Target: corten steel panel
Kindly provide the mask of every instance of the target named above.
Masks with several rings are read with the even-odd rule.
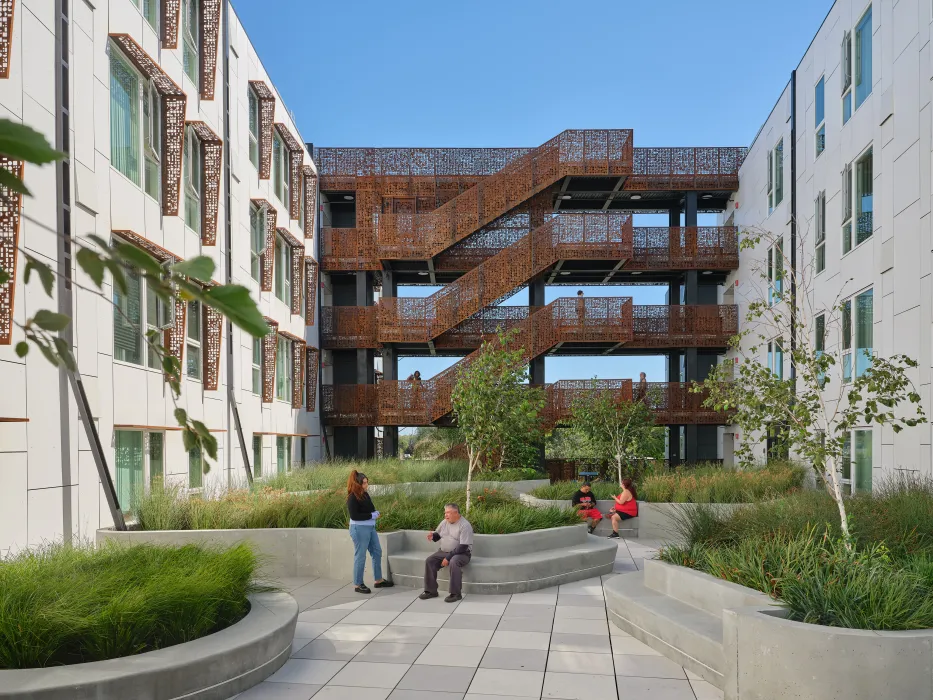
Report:
[[[335,228],[325,227],[322,232],[321,248],[322,256],[322,266],[325,271],[337,271],[341,270],[360,271],[367,270],[376,271],[382,269],[382,265],[375,255],[375,246],[372,236],[356,228]]]
[[[674,148],[654,147],[650,148],[635,148],[633,172],[625,181],[623,190],[633,191],[738,190],[738,172],[747,152],[747,148],[719,147],[700,148],[696,147]]]
[[[164,331],[163,338],[163,345],[167,353],[177,359],[179,364],[179,370],[182,377],[184,374],[183,355],[186,335],[186,320],[187,302],[179,298],[175,298],[175,314],[174,323],[172,327]]]
[[[15,0],[0,0],[0,79],[4,79],[9,78],[10,68],[14,17],[15,4]]]
[[[214,100],[217,55],[218,49],[221,19],[221,0],[200,0],[200,94],[202,99],[209,100]]]
[[[9,281],[0,285],[0,345],[11,345],[14,311],[14,300],[17,278],[18,243],[21,214],[22,195],[5,187],[0,187],[0,266],[10,277]],[[0,157],[0,166],[18,178],[22,178],[24,166],[22,161],[15,161],[5,157]]]
[[[532,149],[524,148],[314,148],[314,160],[322,177],[401,176],[405,177],[478,176],[485,176],[495,174],[512,161],[528,153]]]
[[[323,349],[365,348],[376,348],[380,347],[377,337],[378,307],[334,306],[323,306],[322,310],[321,327],[321,339]]]
[[[305,403],[307,412],[314,412],[316,409],[319,363],[319,349],[312,346],[306,346],[306,352],[305,371],[306,383],[305,388],[306,394]]]
[[[259,101],[259,179],[269,179],[271,175],[273,128],[275,112],[275,97],[264,81],[250,81],[250,85]]]
[[[293,377],[293,385],[292,408],[301,408],[305,391],[304,378],[306,355],[305,351],[306,347],[306,343],[302,340],[292,340],[293,360],[293,365],[292,369]]]
[[[639,305],[634,308],[634,335],[630,344],[633,347],[657,348],[704,347],[720,348],[727,346],[732,337],[738,333],[738,307],[734,305]]]
[[[377,389],[379,385],[324,385],[322,389],[322,416],[326,418],[326,423],[331,426],[359,426],[378,425],[378,402]]]
[[[166,216],[177,216],[179,208],[185,123],[186,95],[181,89],[141,47],[128,34],[111,34],[110,38],[141,73],[152,81],[161,97],[162,109],[162,157],[161,172],[162,194],[162,213]]]
[[[302,293],[302,289],[305,276],[305,264],[304,247],[299,248],[295,247],[292,253],[291,288],[291,313],[297,315],[301,315]]]
[[[205,390],[218,390],[219,381],[222,335],[222,315],[211,307],[203,306],[203,333],[205,340],[205,347],[203,355],[203,381]]]
[[[628,379],[590,379],[586,380],[563,380],[546,386],[546,400],[544,412],[544,424],[548,429],[567,421],[572,417],[574,403],[579,400],[583,400],[603,392],[611,392],[614,399],[620,403],[632,401],[633,394],[632,381]]]
[[[277,349],[278,323],[274,320],[265,316],[264,318],[271,330],[267,335],[263,337],[262,348],[262,403],[272,403],[274,398],[275,368]]]
[[[508,295],[560,260],[627,260],[632,255],[632,228],[630,215],[611,212],[567,214],[556,216],[431,296],[424,298],[384,298],[380,300],[379,342],[426,342],[440,335],[481,310]]]
[[[733,270],[738,268],[739,260],[738,231],[736,227],[635,227],[632,259],[625,265],[624,270]]]
[[[216,245],[222,166],[223,141],[203,122],[197,121],[187,123],[195,132],[201,144],[201,153],[203,165],[203,193],[201,205],[201,213],[202,221],[201,232],[202,244],[206,246],[212,246]]]
[[[317,211],[317,176],[312,167],[305,164],[302,168],[303,175],[304,197],[305,208],[304,217],[304,238],[313,238],[315,227],[315,219]]]
[[[156,244],[144,237],[132,231],[126,230],[115,230],[111,233],[126,242],[144,250],[155,258],[160,263],[169,261],[177,262],[183,259],[181,257]]]
[[[264,209],[266,218],[265,223],[265,247],[260,257],[261,269],[261,291],[270,293],[273,289],[274,256],[277,216],[277,211],[268,201],[260,199],[250,200],[254,206]]]
[[[176,49],[178,46],[178,40],[181,0],[161,0],[161,15],[160,19],[162,47],[168,49]]]
[[[301,193],[300,189],[303,166],[304,151],[300,143],[291,133],[285,124],[276,122],[275,127],[290,153],[289,192],[290,196],[289,209],[290,219],[296,220],[300,218],[301,198]]]
[[[318,263],[312,258],[308,256],[304,258],[306,311],[306,326],[314,326],[316,310],[316,300],[319,283],[318,276]]]

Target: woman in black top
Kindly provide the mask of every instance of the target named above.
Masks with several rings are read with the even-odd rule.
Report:
[[[354,583],[356,592],[367,594],[372,592],[363,582],[366,554],[368,549],[372,559],[376,588],[391,587],[393,583],[382,578],[382,552],[375,526],[380,513],[376,510],[368,491],[369,480],[364,473],[353,470],[348,478],[347,493],[348,491],[347,505],[350,522],[350,535],[354,545]]]

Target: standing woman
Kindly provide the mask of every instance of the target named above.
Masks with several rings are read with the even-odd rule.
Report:
[[[617,496],[615,496],[615,509],[611,516],[611,521],[613,532],[608,538],[619,538],[619,524],[624,520],[630,519],[638,516],[638,512],[637,491],[631,479],[627,478],[622,480],[623,491]]]
[[[393,583],[382,578],[382,551],[376,531],[376,522],[379,515],[368,492],[368,478],[361,472],[353,469],[348,479],[347,490],[348,494],[347,503],[350,523],[349,528],[351,539],[354,545],[354,564],[353,571],[355,591],[359,593],[368,594],[372,591],[365,585],[363,578],[367,549],[371,555],[376,588],[392,587]]]

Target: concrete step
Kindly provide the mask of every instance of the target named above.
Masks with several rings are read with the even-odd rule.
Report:
[[[616,576],[605,583],[604,588],[610,620],[623,630],[637,638],[663,655],[721,688],[725,666],[722,618],[676,599],[645,585],[644,571]]]

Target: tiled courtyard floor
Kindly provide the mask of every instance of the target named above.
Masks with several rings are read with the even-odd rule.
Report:
[[[507,700],[511,698],[555,698],[569,700],[721,700],[722,693],[608,622],[602,584],[608,577],[638,570],[643,560],[654,555],[657,542],[620,541],[614,574],[523,594],[495,596],[465,596],[460,603],[446,604],[442,597],[424,602],[416,598],[421,591],[399,587],[375,590],[371,596],[357,595],[346,582],[300,579],[281,581],[299,603],[300,610],[291,659],[267,681],[237,696],[237,700],[417,700]]]

